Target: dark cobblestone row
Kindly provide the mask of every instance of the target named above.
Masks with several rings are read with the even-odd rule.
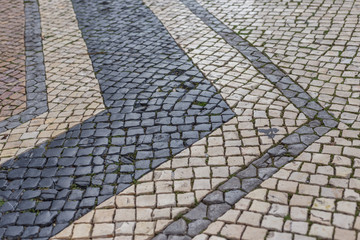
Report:
[[[302,152],[311,144],[325,134],[332,128],[337,126],[338,122],[300,87],[276,66],[264,55],[258,50],[227,27],[212,15],[196,1],[192,0],[181,0],[184,4],[206,24],[223,37],[225,41],[236,49],[241,53],[268,79],[298,108],[311,120],[306,124],[285,138],[276,146],[270,149],[263,156],[251,163],[248,167],[241,171],[221,185],[214,191],[209,194],[195,207],[189,211],[181,218],[171,224],[153,239],[159,240],[172,239],[190,239],[203,231],[214,221],[230,209],[234,204],[248,193],[260,185],[264,181],[269,178],[283,166],[287,163],[291,161]]]
[[[309,94],[305,92],[303,88],[293,81],[265,55],[252,45],[230,29],[223,23],[205,9],[195,0],[181,0],[187,7],[207,25],[223,38],[227,43],[236,49],[246,58],[250,61],[252,65],[268,79],[272,83],[302,112],[310,119],[316,118],[321,119],[324,126],[329,127],[335,127],[338,123],[328,112],[324,110],[322,106],[313,99]]]
[[[42,46],[40,16],[37,1],[33,0],[25,1],[25,44],[26,66],[26,109],[20,113],[0,122],[0,133],[10,129],[12,129],[32,119],[48,110],[47,101],[47,97],[45,79],[45,70]]]
[[[0,208],[0,238],[48,238],[63,229],[71,222],[88,212],[98,204],[129,186],[134,181],[209,133],[234,116],[232,112],[213,86],[203,76],[176,44],[157,19],[141,2],[136,0],[111,2],[101,1],[83,1],[77,0],[73,2],[80,26],[100,84],[107,110],[70,129],[50,142],[42,145],[7,162],[0,168],[0,197],[3,202]]]

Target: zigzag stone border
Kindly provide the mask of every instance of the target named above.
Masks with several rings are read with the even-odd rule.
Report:
[[[238,201],[248,193],[257,187],[264,181],[269,178],[287,163],[291,161],[302,152],[310,145],[333,128],[338,125],[338,121],[332,116],[319,104],[308,95],[303,88],[293,81],[266,56],[261,52],[226,26],[210,13],[195,0],[181,0],[189,9],[193,13],[218,34],[230,45],[236,49],[246,58],[251,62],[253,66],[267,78],[272,83],[303,113],[310,119],[308,123],[300,127],[296,131],[285,138],[276,146],[271,148],[261,157],[254,161],[246,168],[242,170],[222,184],[214,191],[209,194],[195,207],[190,210],[179,219],[171,224],[153,239],[159,240],[172,239],[190,239],[205,230],[210,224],[227,211]]]

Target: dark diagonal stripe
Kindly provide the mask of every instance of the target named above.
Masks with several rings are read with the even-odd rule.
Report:
[[[249,192],[257,187],[264,181],[269,178],[287,163],[291,161],[319,138],[338,125],[338,121],[325,110],[300,86],[292,80],[266,56],[248,42],[239,36],[194,0],[181,0],[187,7],[207,25],[218,34],[230,45],[241,53],[260,72],[273,84],[303,113],[310,119],[308,123],[300,127],[296,131],[285,138],[277,145],[268,150],[262,157],[252,162],[249,166],[232,177],[214,191],[210,193],[195,207],[191,209],[178,220],[174,222],[154,238],[155,240],[176,239],[190,239],[205,230],[210,224],[227,211],[237,202]]]
[[[107,1],[101,0],[73,0],[73,5],[101,90],[107,109],[99,114],[72,128],[49,142],[31,150],[5,163],[0,169],[0,199],[4,201],[0,209],[0,238],[48,238],[62,230],[72,222],[93,209],[98,204],[127,188],[136,180],[219,127],[235,115],[218,92],[177,45],[156,17],[138,0]]]
[[[26,80],[26,109],[20,113],[4,120],[0,122],[0,133],[16,127],[30,120],[47,111],[48,111],[45,77],[45,69],[42,44],[40,15],[37,0],[29,0],[24,2],[25,12],[25,52],[26,60],[25,58]]]
[[[302,87],[292,80],[266,56],[260,51],[229,28],[203,7],[195,0],[180,0],[198,17],[208,26],[223,38],[231,46],[239,51],[244,57],[248,59],[255,68],[260,72],[273,84],[281,91],[283,95],[287,98],[302,112],[310,119],[318,118],[322,120],[325,126],[330,127],[336,127],[337,122],[328,112],[324,110],[322,106],[313,99]]]

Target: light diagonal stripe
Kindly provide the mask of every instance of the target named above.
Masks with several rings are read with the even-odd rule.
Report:
[[[306,117],[297,109],[239,53],[194,15],[183,5],[177,1],[163,1],[158,3],[163,7],[163,13],[155,6],[150,7],[158,16],[178,43],[191,58],[208,79],[216,86],[222,96],[238,116],[225,123],[222,127],[146,175],[139,179],[136,184],[130,187],[118,195],[111,198],[55,236],[54,239],[90,238],[117,237],[121,239],[148,239],[164,229],[167,225],[175,220],[178,215],[192,207],[231,175],[238,171],[258,157],[274,144],[307,121]],[[272,138],[258,129],[275,131]],[[172,27],[170,23],[179,24]]]
[[[40,10],[44,53],[46,73],[46,82],[49,111],[13,129],[0,134],[0,165],[8,160],[60,134],[65,132],[72,127],[95,115],[105,109],[98,82],[94,74],[92,64],[87,52],[87,48],[79,30],[71,2],[67,0],[58,0],[52,1],[44,0],[40,0]]]

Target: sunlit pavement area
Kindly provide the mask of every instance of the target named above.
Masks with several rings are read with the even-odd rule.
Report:
[[[181,240],[266,239],[273,240],[360,239],[360,0],[86,0],[0,0],[0,239],[56,239]]]

